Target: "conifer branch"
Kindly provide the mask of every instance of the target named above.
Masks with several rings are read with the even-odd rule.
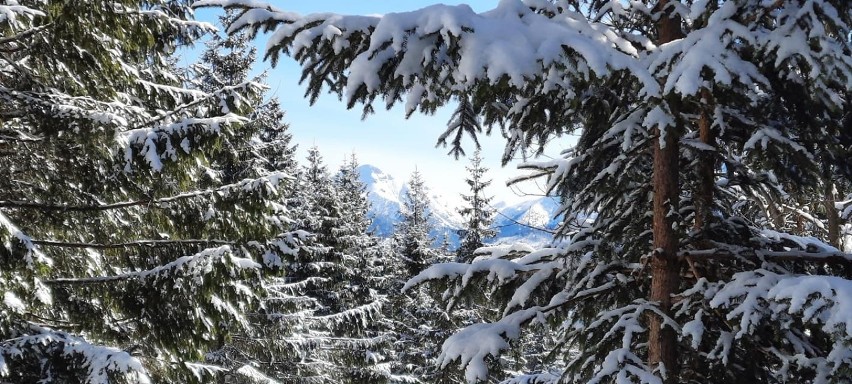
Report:
[[[0,208],[32,209],[47,212],[53,211],[68,212],[85,212],[104,211],[127,208],[136,206],[147,205],[150,207],[161,208],[163,204],[171,203],[180,200],[211,195],[224,192],[235,189],[247,190],[253,183],[265,180],[275,179],[277,177],[285,177],[284,173],[279,173],[256,179],[245,179],[237,183],[227,185],[217,188],[190,192],[157,199],[145,199],[105,204],[77,205],[54,203],[49,203],[33,202],[17,200],[0,200]]]
[[[96,243],[68,242],[52,240],[31,240],[33,244],[46,247],[77,248],[108,249],[112,249],[138,247],[165,247],[175,245],[233,245],[236,243],[230,241],[214,239],[185,239],[183,240],[141,240],[122,243]]]
[[[54,211],[67,212],[72,211],[79,212],[102,211],[125,208],[135,206],[150,204],[153,200],[142,200],[130,201],[110,204],[92,205],[73,205],[50,203],[42,203],[14,200],[0,200],[0,208],[34,209],[41,211]]]
[[[852,254],[840,252],[818,252],[796,251],[769,251],[744,248],[734,250],[718,248],[713,249],[679,252],[678,257],[682,259],[692,258],[692,260],[712,260],[743,259],[754,262],[771,261],[776,261],[780,262],[789,261],[798,261],[816,263],[852,265]]]
[[[48,23],[37,27],[31,28],[16,35],[2,38],[0,38],[0,45],[11,43],[17,41],[35,34],[40,32],[52,26],[53,22]]]

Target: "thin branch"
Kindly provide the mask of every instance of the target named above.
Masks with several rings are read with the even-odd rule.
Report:
[[[52,240],[32,240],[32,244],[49,247],[78,248],[107,249],[112,249],[136,247],[162,247],[174,245],[234,245],[235,243],[230,241],[213,239],[203,240],[205,239],[187,239],[185,240],[143,240],[121,243],[111,243],[111,244],[97,243],[67,242]]]
[[[239,182],[212,189],[190,192],[157,199],[145,199],[107,204],[77,205],[32,202],[16,200],[0,200],[0,208],[9,208],[32,209],[43,211],[57,211],[66,212],[70,211],[81,212],[102,211],[126,208],[136,206],[147,205],[157,208],[161,208],[161,204],[168,203],[184,199],[214,194],[226,191],[230,189],[240,189],[245,190],[248,184],[265,179],[269,180],[269,176],[253,179],[245,179]]]
[[[535,230],[555,235],[556,232],[548,229],[534,226],[527,224],[522,223],[507,215],[501,212],[494,207],[490,204],[487,204],[496,214],[502,216],[515,224]],[[489,228],[492,229],[496,229],[511,226],[511,224],[507,225]],[[549,216],[548,219],[552,219]]]
[[[734,250],[716,248],[707,250],[687,251],[679,252],[679,258],[691,258],[694,260],[714,260],[734,259],[738,258],[756,262],[767,261],[798,261],[819,263],[834,264],[852,265],[852,254],[840,252],[817,252],[795,251],[771,251],[757,250],[745,248]]]
[[[38,142],[43,140],[42,138],[12,137],[10,136],[0,135],[0,141],[5,141],[26,142]]]
[[[20,110],[11,110],[9,111],[0,111],[0,117],[6,119],[19,118],[24,117],[29,115],[26,111]],[[17,134],[17,131],[8,130],[11,132],[16,132]],[[5,130],[0,130],[1,131],[7,131]]]
[[[42,31],[53,25],[53,23],[51,22],[38,27],[32,28],[28,30],[13,36],[2,38],[0,38],[0,45],[10,43],[24,38]]]
[[[226,246],[217,248],[212,248],[204,250],[193,255],[184,256],[166,264],[151,269],[124,273],[119,275],[76,278],[60,278],[43,281],[47,285],[66,285],[70,286],[89,285],[94,285],[115,282],[146,279],[151,276],[158,277],[164,272],[172,272],[188,266],[189,269],[198,267],[198,261],[211,258],[224,258],[230,251],[230,247]],[[244,268],[241,264],[240,268]]]
[[[0,208],[9,208],[36,209],[42,211],[100,211],[124,208],[141,205],[150,204],[153,200],[147,199],[109,204],[95,205],[70,205],[62,204],[40,203],[23,201],[7,200],[0,200]]]

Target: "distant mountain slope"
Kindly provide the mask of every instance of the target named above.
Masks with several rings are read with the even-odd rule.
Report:
[[[362,165],[358,167],[360,181],[365,184],[368,196],[371,206],[369,212],[373,220],[371,231],[379,236],[388,237],[393,234],[394,225],[399,219],[399,215],[401,204],[401,197],[402,185],[396,181],[393,177],[383,172],[379,169],[371,165]]]
[[[538,244],[550,241],[550,234],[530,227],[540,227],[552,230],[559,221],[551,218],[556,211],[558,204],[555,199],[544,197],[509,205],[500,201],[493,205],[499,212],[495,217],[494,227],[498,230],[498,236],[492,242],[499,243],[523,241]],[[403,198],[408,187],[406,183],[373,165],[365,164],[358,167],[360,180],[365,184],[371,206],[370,213],[373,223],[370,229],[378,236],[389,237],[393,234],[394,226],[399,220]],[[438,246],[446,234],[454,248],[458,244],[458,230],[463,227],[463,219],[458,212],[460,198],[450,198],[430,189],[429,196],[435,228],[432,234]]]
[[[510,205],[501,204],[496,206],[498,213],[495,218],[493,227],[498,229],[497,242],[506,243],[514,241],[524,241],[536,244],[550,242],[553,233],[561,220],[552,218],[559,208],[559,202],[553,197],[540,197]]]

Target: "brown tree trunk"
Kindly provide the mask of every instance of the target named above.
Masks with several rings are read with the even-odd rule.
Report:
[[[652,272],[650,300],[657,303],[662,313],[671,314],[672,294],[676,292],[679,285],[679,265],[677,257],[679,238],[674,226],[675,222],[674,212],[677,212],[679,191],[678,168],[679,151],[678,146],[680,130],[675,127],[668,127],[665,138],[653,140],[653,240],[654,252],[650,263]],[[649,363],[654,369],[664,366],[666,373],[666,383],[675,383],[679,368],[677,362],[677,333],[670,327],[664,327],[663,318],[652,313],[649,317]],[[657,25],[660,45],[683,37],[680,18],[671,14],[671,9],[666,7],[668,0],[660,0],[655,9],[662,12]],[[658,127],[655,131],[659,138],[661,133]]]
[[[710,221],[712,212],[713,196],[715,185],[715,163],[713,154],[706,151],[701,151],[698,157],[699,160],[697,173],[698,179],[697,191],[694,197],[695,213],[694,229],[698,232],[705,230]],[[701,93],[704,105],[701,112],[698,123],[699,133],[699,137],[702,143],[711,146],[715,146],[715,136],[712,130],[712,120],[710,114],[713,102],[709,89],[703,88]],[[706,238],[702,233],[702,238]]]
[[[653,242],[654,250],[651,265],[652,274],[650,300],[658,303],[660,309],[666,314],[670,312],[672,302],[671,297],[676,291],[679,284],[679,266],[677,255],[679,241],[678,236],[673,227],[675,220],[671,213],[675,212],[678,204],[678,155],[677,138],[674,132],[669,132],[666,136],[664,149],[658,140],[654,140],[653,183],[654,187],[653,210]],[[669,327],[663,328],[662,317],[651,314],[649,325],[649,363],[653,368],[662,363],[670,377],[677,369],[677,334]]]
[[[840,219],[839,214],[835,206],[836,200],[836,196],[834,192],[834,185],[831,181],[831,177],[825,177],[825,191],[824,206],[826,211],[828,238],[828,243],[836,248],[840,249]]]

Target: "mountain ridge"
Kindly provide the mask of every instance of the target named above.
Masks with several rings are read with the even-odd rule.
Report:
[[[552,197],[538,197],[511,204],[501,201],[492,204],[496,212],[492,227],[499,232],[489,243],[506,243],[523,242],[533,244],[546,244],[552,239],[551,232],[560,221],[553,218],[560,204]],[[371,164],[365,164],[358,167],[360,181],[365,184],[370,207],[369,214],[372,220],[371,232],[380,237],[392,237],[395,225],[400,219],[400,211],[407,188],[407,182],[401,182],[394,176]],[[459,230],[464,227],[464,220],[458,211],[462,199],[453,199],[427,187],[427,194],[433,218],[434,229],[431,234],[435,241],[435,246],[440,246],[446,236],[452,248],[458,247],[459,242]]]

